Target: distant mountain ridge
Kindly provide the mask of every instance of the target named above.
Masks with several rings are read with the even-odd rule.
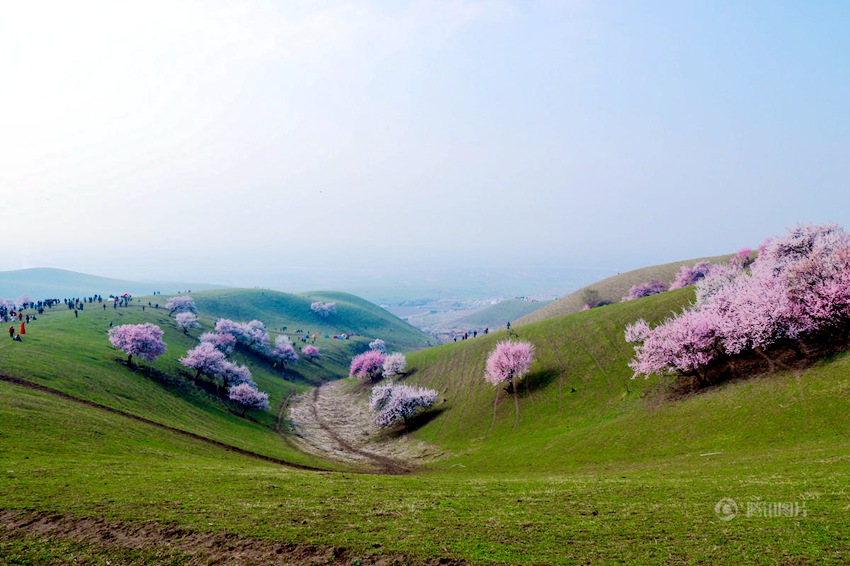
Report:
[[[27,269],[4,271],[0,272],[0,298],[15,298],[26,293],[33,299],[76,297],[84,297],[97,294],[105,296],[112,294],[151,295],[155,290],[164,294],[174,294],[188,290],[201,291],[227,288],[226,286],[209,284],[178,282],[139,282],[105,277],[56,268],[31,268]]]

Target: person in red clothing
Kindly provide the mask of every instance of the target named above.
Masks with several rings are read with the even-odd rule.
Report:
[[[9,334],[13,339],[15,331],[14,326],[10,326],[9,329]]]
[[[26,334],[25,324],[27,323],[22,322],[20,326],[20,329],[19,334],[23,335]]]

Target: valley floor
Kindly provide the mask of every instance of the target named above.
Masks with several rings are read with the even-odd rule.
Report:
[[[384,473],[404,473],[414,470],[422,464],[445,455],[442,449],[396,431],[383,429],[372,422],[373,416],[369,409],[365,397],[353,394],[361,384],[344,380],[328,383],[297,396],[292,402],[289,411],[289,418],[293,426],[297,446],[304,451],[323,457],[359,465]]]

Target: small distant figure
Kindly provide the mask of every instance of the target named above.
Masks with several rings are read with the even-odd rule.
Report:
[[[78,318],[78,310],[76,309],[74,310],[75,318]]]
[[[22,342],[20,335],[15,335],[13,338],[13,340],[18,342]]]
[[[473,333],[473,338],[477,337],[477,332],[478,334],[477,330],[474,330]]]
[[[506,327],[507,325],[507,329],[510,330],[511,326],[510,320],[509,322],[508,320]]]
[[[20,329],[19,334],[22,335],[26,334],[26,329],[25,327],[26,323],[24,322],[22,322],[20,326]]]
[[[113,327],[113,323],[114,322],[110,321],[109,326],[111,328]]]
[[[14,338],[15,332],[14,326],[10,326],[8,330],[10,337],[10,338]]]
[[[487,335],[489,332],[489,327],[486,327],[484,330],[484,334]]]

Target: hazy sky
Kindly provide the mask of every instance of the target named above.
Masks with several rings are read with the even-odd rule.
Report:
[[[281,273],[341,273],[356,266],[366,273],[449,266],[596,266],[617,271],[753,246],[797,222],[835,221],[850,227],[850,2],[806,2],[459,0],[192,2],[138,2],[3,2],[0,26],[0,191],[3,201],[0,270],[47,265],[115,277],[274,286]]]

